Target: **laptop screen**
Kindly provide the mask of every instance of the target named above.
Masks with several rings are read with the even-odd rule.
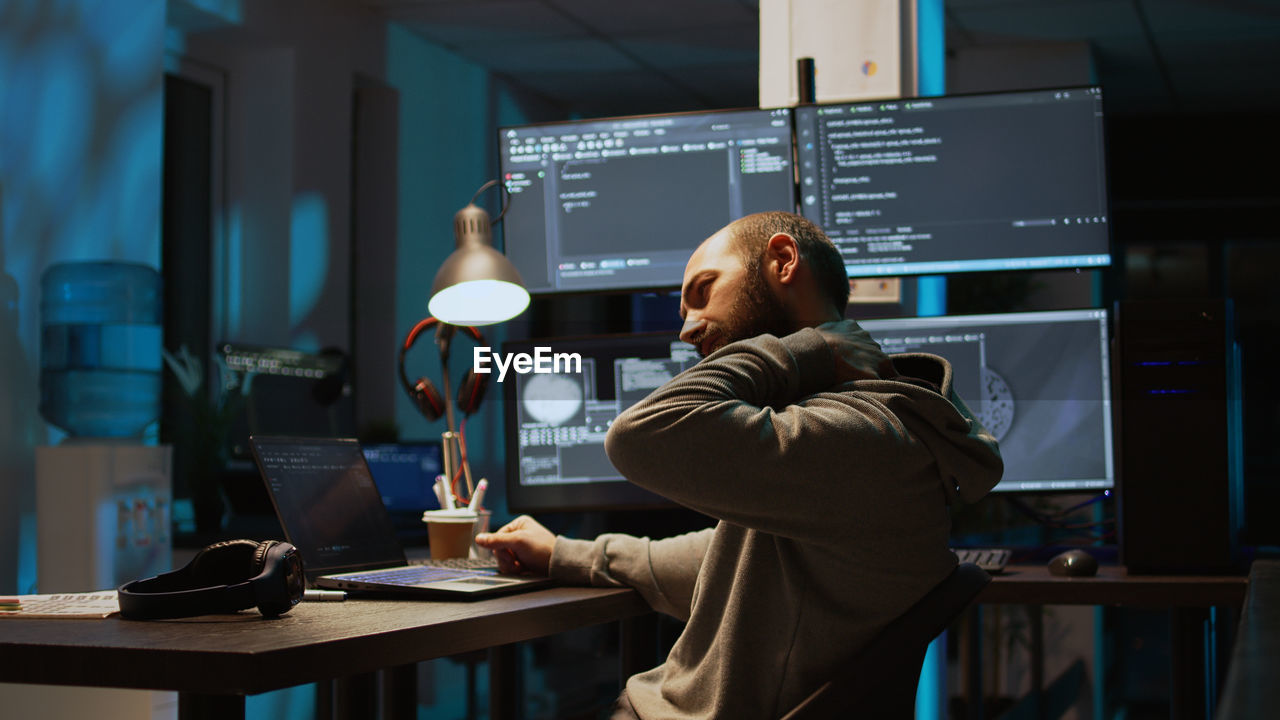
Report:
[[[405,564],[405,556],[359,444],[356,440],[300,438],[254,437],[251,441],[255,457],[288,540],[301,552],[308,578],[335,572]]]

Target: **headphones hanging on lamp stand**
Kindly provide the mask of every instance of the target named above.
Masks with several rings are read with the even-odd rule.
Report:
[[[469,326],[455,326],[444,323],[433,317],[429,317],[420,321],[410,330],[401,347],[398,360],[398,373],[402,385],[415,406],[428,421],[434,422],[447,413],[446,400],[427,377],[420,377],[411,384],[406,371],[406,355],[424,332],[433,327],[437,327],[437,345],[441,344],[442,334],[453,335],[455,330],[461,330],[472,338],[480,346],[487,346],[486,340],[477,328]],[[488,377],[469,369],[462,377],[456,399],[456,407],[467,416],[477,411],[487,389]],[[452,338],[445,338],[441,350],[442,362],[448,352],[447,344]],[[445,373],[446,395],[448,391],[447,364]]]
[[[420,413],[431,423],[444,415],[449,429],[442,435],[443,456],[445,476],[452,482],[455,469],[460,466],[465,475],[469,492],[475,492],[469,465],[465,458],[465,447],[458,432],[454,416],[454,406],[467,417],[477,411],[488,387],[489,375],[475,373],[473,368],[469,368],[461,379],[454,404],[449,403],[451,392],[448,361],[453,336],[460,330],[471,337],[478,347],[488,345],[482,333],[476,327],[449,324],[430,316],[415,324],[402,343],[398,358],[398,373],[402,386]],[[443,380],[443,393],[427,378],[421,377],[411,383],[405,367],[406,355],[424,333],[434,327],[436,331],[435,341],[439,349]]]

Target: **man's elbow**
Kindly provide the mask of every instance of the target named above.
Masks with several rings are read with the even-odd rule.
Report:
[[[631,437],[627,426],[620,417],[613,422],[606,433],[604,448],[610,462],[624,477],[628,477],[627,468],[630,464]]]
[[[653,438],[647,436],[627,413],[622,413],[611,425],[606,434],[604,446],[606,454],[614,468],[627,480],[634,482],[646,475],[646,469],[654,452]]]

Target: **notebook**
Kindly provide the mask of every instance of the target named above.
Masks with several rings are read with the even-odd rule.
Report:
[[[452,567],[453,562],[418,564],[409,563],[358,442],[352,439],[330,439],[251,436],[250,441],[253,454],[287,539],[301,552],[309,587],[432,598],[478,598],[545,587],[551,583],[547,578],[499,575],[495,562],[487,567]]]

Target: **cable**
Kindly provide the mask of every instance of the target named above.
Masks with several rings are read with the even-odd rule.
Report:
[[[506,200],[500,201],[501,209],[497,217],[491,221],[491,225],[496,225],[501,222],[510,206],[510,196],[505,185],[501,185],[501,191],[500,196]],[[471,199],[471,203],[474,204],[477,198],[486,190],[495,185],[499,184],[499,179],[493,179],[483,184],[476,192]]]
[[[1114,520],[1105,520],[1082,523],[1068,523],[1064,522],[1070,514],[1110,496],[1110,490],[1067,509],[1050,514],[1043,513],[1031,507],[1019,498],[1007,495],[1002,496],[1013,508],[1030,518],[1035,522],[1040,525],[1055,529],[1072,529],[1099,526],[1114,522]]]

